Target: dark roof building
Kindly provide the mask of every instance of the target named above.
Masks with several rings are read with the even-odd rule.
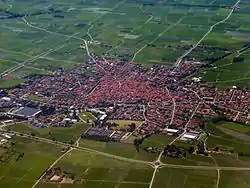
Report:
[[[21,107],[15,110],[13,110],[7,113],[10,115],[19,117],[28,118],[34,117],[40,113],[42,111],[39,109],[28,107]]]

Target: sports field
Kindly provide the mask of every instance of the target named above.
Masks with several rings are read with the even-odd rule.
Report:
[[[2,87],[9,87],[21,82],[20,78],[29,74],[51,74],[55,68],[71,68],[84,62],[87,58],[86,50],[79,47],[87,41],[89,52],[125,60],[138,62],[148,66],[155,64],[173,65],[183,58],[193,58],[210,62],[215,62],[225,56],[243,48],[250,40],[250,31],[247,17],[249,12],[250,2],[243,0],[239,2],[240,9],[235,10],[232,14],[230,7],[236,4],[237,0],[208,0],[192,1],[186,0],[176,2],[161,0],[156,2],[151,0],[140,1],[120,0],[96,1],[86,0],[82,2],[75,1],[55,0],[51,2],[47,0],[34,2],[30,0],[24,2],[14,1],[4,1],[0,6],[1,14],[1,41],[0,50],[2,55],[0,63],[1,75],[5,75]],[[220,81],[216,84],[222,87],[234,84],[242,86],[247,85],[249,78],[245,68],[249,68],[249,53],[244,51],[240,55],[246,57],[244,63],[230,64],[204,73],[204,80],[214,83],[217,77]],[[240,73],[244,69],[244,76]],[[230,75],[228,71],[234,71]]]

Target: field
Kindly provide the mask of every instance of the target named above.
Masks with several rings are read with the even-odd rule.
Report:
[[[40,142],[34,141],[24,138],[16,138],[11,141],[16,144],[10,148],[15,151],[11,153],[15,153],[9,156],[8,161],[4,162],[0,161],[0,183],[1,187],[11,188],[15,187],[26,188],[30,188],[40,176],[56,159],[60,155],[60,151],[62,148],[57,147],[57,146]],[[16,161],[16,153],[24,153],[23,157]]]
[[[243,125],[238,123],[230,122],[222,122],[224,121],[217,123],[217,125],[230,129],[234,131],[240,132],[243,133],[250,133],[250,126]]]
[[[80,151],[72,151],[59,162],[55,167],[60,167],[64,171],[75,174],[74,179],[77,182],[82,185],[68,185],[68,187],[101,187],[128,187],[139,187],[144,188],[148,187],[150,182],[153,170],[150,166],[144,165],[127,162],[117,160],[94,154],[87,153]],[[41,183],[39,187],[45,187],[48,185]],[[57,188],[57,185],[52,186]]]
[[[97,119],[96,118],[96,117],[89,112],[82,112],[84,113],[80,113],[79,116],[80,119],[85,122],[89,121],[92,122]]]
[[[145,147],[153,147],[162,148],[166,146],[168,144],[176,138],[173,136],[172,136],[165,134],[156,134],[158,135],[153,135],[150,137],[144,140],[142,144]]]
[[[220,188],[235,188],[239,187],[244,188],[249,188],[250,183],[249,176],[250,172],[248,171],[221,171],[220,184]]]
[[[55,169],[60,169],[60,172],[69,174],[72,179],[71,183],[52,183],[47,179],[42,179],[36,187],[41,188],[46,187],[57,188],[61,187],[70,188],[78,187],[91,188],[95,187],[116,188],[114,187],[129,188],[133,187],[140,188],[148,188],[153,174],[154,169],[146,163],[149,161],[154,161],[158,155],[154,155],[141,150],[137,152],[133,145],[121,143],[109,143],[93,141],[82,139],[78,142],[80,147],[89,148],[95,150],[90,153],[85,150],[79,149],[72,150],[57,162],[53,167]],[[174,168],[170,167],[161,167],[156,172],[152,187],[172,187],[189,188],[212,187],[217,188],[217,182],[219,188],[238,188],[238,186],[245,188],[249,187],[249,171],[239,170],[238,167],[249,167],[250,161],[247,157],[241,157],[233,155],[210,154],[214,159],[213,161],[211,157],[205,157],[198,155],[189,156],[185,159],[176,159],[168,157],[162,157],[161,161],[166,164],[173,164],[178,165]],[[0,172],[0,185],[5,185],[5,187],[12,187],[17,185],[22,188],[30,187],[34,184],[36,179],[62,154],[62,148],[54,145],[32,140],[26,138],[14,137],[11,141],[15,144],[11,147],[12,149],[7,162],[0,162],[1,169],[5,169]],[[219,145],[222,149],[222,145],[234,148],[235,152],[242,150],[249,151],[248,143],[238,142],[237,139],[224,134],[215,127],[209,129],[212,134],[217,130],[218,137],[211,135],[207,141],[207,147],[214,147]],[[149,138],[148,144],[152,143],[160,147],[162,144],[169,143],[172,138],[172,136],[156,135]],[[220,179],[218,177],[214,161],[220,166],[227,166],[236,167],[229,170],[220,170]],[[29,132],[27,127],[32,130],[32,127],[17,124],[20,132]],[[174,145],[186,147],[184,141],[177,141]],[[35,133],[45,137],[46,129]],[[187,166],[198,166],[202,169],[186,169]],[[17,161],[16,158],[22,151],[25,155]],[[96,151],[101,151],[113,155],[108,157]],[[130,159],[136,159],[146,162],[141,163],[130,161]],[[127,158],[127,160],[116,159],[115,156],[121,156]],[[57,132],[53,129],[50,129],[52,133]],[[24,126],[25,128],[20,130],[20,126]],[[215,141],[213,139],[222,139]]]
[[[220,150],[229,152],[229,154],[219,154],[213,155],[217,162],[219,166],[249,166],[250,158],[246,156],[239,156],[238,154],[242,152],[243,153],[249,153],[250,151],[250,142],[245,140],[241,140],[237,137],[230,135],[225,134],[225,132],[223,132],[217,127],[225,125],[225,122],[220,122],[216,124],[210,123],[207,127],[208,130],[211,134],[207,140],[206,145],[209,148],[213,148],[218,147]]]
[[[31,134],[40,137],[42,137],[58,141],[67,142],[71,141],[72,142],[76,141],[84,132],[88,127],[88,125],[81,123],[77,123],[73,125],[70,127],[50,127],[38,128],[30,124],[26,123],[21,123],[23,124],[16,124],[8,126],[8,127],[10,130],[22,133]]]
[[[115,155],[128,158],[137,159],[141,160],[152,161],[156,160],[157,156],[157,154],[149,153],[143,150],[144,149],[139,149],[139,152],[137,152],[135,147],[133,144],[123,143],[104,142],[94,141],[85,139],[81,139],[79,142],[80,146],[96,150],[101,151]]]
[[[240,9],[235,11],[228,19],[224,20],[231,11],[229,7],[235,4],[236,0],[204,0],[196,1],[182,0],[177,2],[161,0],[156,2],[151,0],[139,1],[124,0],[120,1],[116,0],[100,1],[85,0],[84,2],[59,0],[49,1],[29,1],[22,2],[14,1],[6,1],[0,5],[1,13],[1,41],[0,49],[1,53],[0,66],[1,76],[6,75],[1,82],[1,87],[9,87],[22,82],[22,78],[29,74],[51,74],[55,68],[63,67],[67,69],[83,63],[87,58],[86,50],[79,48],[85,40],[89,42],[88,46],[90,52],[100,55],[108,54],[109,58],[115,57],[124,60],[137,62],[149,67],[155,64],[173,65],[188,49],[198,45],[187,57],[212,62],[240,49],[250,41],[250,30],[248,26],[249,1],[243,0],[239,3]],[[222,64],[220,60],[214,64],[222,66],[219,68],[207,71],[202,75],[206,81],[217,84],[221,87],[230,86],[234,84],[241,86],[248,86],[249,76],[249,60],[249,52],[240,54],[245,57],[244,63],[231,64],[226,56]],[[210,32],[210,27],[223,20]],[[240,73],[244,69],[244,76]],[[215,83],[217,77],[219,82]],[[205,39],[201,40],[205,34]]]
[[[125,127],[123,126],[128,126],[128,125],[133,123],[137,126],[136,127],[140,126],[141,122],[139,121],[124,120],[108,120],[107,122],[111,123],[115,123],[119,125],[115,127],[112,128],[117,129],[119,129]]]
[[[214,170],[192,170],[176,169],[166,168],[162,168],[160,169],[159,169],[156,175],[156,177],[154,181],[153,188],[164,187],[168,187],[189,188],[201,188],[199,187],[208,188],[216,188],[217,176],[217,172]]]

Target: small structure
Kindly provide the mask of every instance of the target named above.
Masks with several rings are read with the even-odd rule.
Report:
[[[181,140],[197,140],[199,136],[199,133],[195,132],[187,132],[189,133],[185,133],[181,138]]]
[[[178,132],[178,129],[165,128],[163,131],[163,133],[172,134],[170,135],[175,134]]]

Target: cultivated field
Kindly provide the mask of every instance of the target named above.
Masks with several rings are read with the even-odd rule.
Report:
[[[0,47],[1,55],[0,66],[1,75],[9,74],[1,80],[1,87],[9,87],[23,82],[22,77],[29,74],[51,74],[55,68],[71,68],[84,62],[87,58],[86,49],[80,47],[86,40],[90,52],[110,58],[116,58],[141,63],[148,67],[156,64],[173,65],[183,58],[194,58],[210,62],[215,62],[225,56],[225,57],[244,47],[250,40],[250,31],[247,17],[249,12],[250,3],[246,0],[239,2],[240,9],[231,14],[230,6],[235,4],[237,0],[204,0],[196,1],[182,0],[177,2],[161,0],[156,2],[151,0],[140,1],[122,0],[95,1],[87,0],[82,2],[61,0],[33,2],[29,0],[24,2],[14,1],[6,1],[0,4],[1,16],[1,42]],[[245,68],[249,68],[248,53],[244,51],[245,61],[241,64],[230,64],[207,72],[203,75],[205,80],[213,83],[219,78],[217,85],[223,87],[235,84],[242,86],[246,85],[249,78]],[[244,76],[240,73],[244,69]],[[231,62],[226,60],[225,65]]]
[[[16,144],[10,148],[12,149],[4,154],[6,161],[0,161],[0,183],[1,187],[6,187],[11,188],[15,187],[24,188],[30,188],[40,176],[57,158],[60,154],[61,148],[54,145],[48,144],[41,142],[37,141],[33,141],[29,139],[23,138],[18,138],[16,137],[11,141]],[[17,160],[20,153],[25,154],[21,158]]]
[[[75,142],[85,131],[88,127],[88,125],[86,124],[81,123],[77,123],[73,125],[70,127],[50,127],[38,128],[28,123],[24,123],[20,124],[16,124],[8,126],[9,129],[16,132],[28,134],[40,137],[47,138],[53,140],[65,142],[72,141],[70,142]]]
[[[152,168],[146,165],[142,165],[134,163],[126,162],[121,161],[94,154],[87,153],[80,151],[73,151],[65,156],[60,162],[56,164],[55,168],[60,167],[63,171],[74,174],[74,181],[82,185],[68,185],[68,187],[102,187],[109,188],[118,186],[121,187],[140,187],[144,188],[148,187],[153,172]],[[45,187],[48,185],[41,183],[38,187]],[[54,185],[54,187],[59,187],[58,185]]]

